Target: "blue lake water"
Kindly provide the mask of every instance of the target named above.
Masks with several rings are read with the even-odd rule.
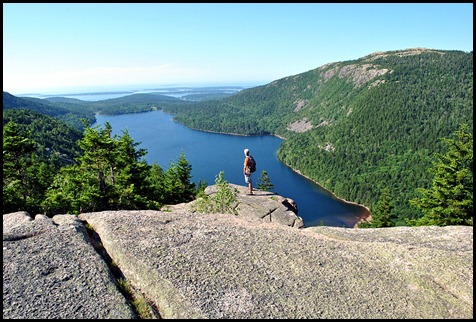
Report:
[[[213,185],[219,172],[223,171],[225,181],[240,185],[245,185],[242,170],[244,158],[243,149],[248,148],[258,164],[258,171],[253,175],[254,187],[258,185],[258,178],[262,170],[266,170],[271,183],[275,186],[270,190],[276,193],[294,200],[298,207],[298,214],[304,221],[306,227],[322,225],[340,227],[353,227],[360,217],[365,213],[365,209],[357,205],[346,203],[334,197],[330,193],[313,182],[298,174],[278,160],[276,153],[282,140],[273,136],[241,136],[203,132],[190,129],[173,120],[173,116],[160,111],[110,116],[96,115],[97,122],[92,126],[102,126],[107,122],[111,123],[113,134],[122,135],[122,131],[127,129],[134,141],[140,143],[137,148],[143,148],[147,150],[145,158],[149,164],[156,162],[165,170],[170,167],[171,162],[177,162],[182,151],[192,167],[192,182],[206,181],[208,185]]]
[[[96,115],[97,122],[92,126],[102,126],[108,121],[112,127],[113,134],[122,135],[122,131],[127,129],[134,141],[140,143],[137,148],[143,148],[147,150],[145,158],[149,164],[156,162],[165,170],[169,168],[171,162],[177,162],[182,151],[192,167],[192,182],[206,181],[207,185],[212,185],[220,171],[224,171],[224,179],[230,183],[245,185],[242,170],[244,158],[243,149],[248,148],[257,162],[257,172],[253,175],[254,187],[257,187],[259,176],[262,170],[266,170],[271,183],[275,186],[270,191],[294,200],[298,207],[298,214],[304,221],[306,227],[322,225],[341,227],[352,227],[366,211],[363,207],[341,201],[315,183],[300,175],[278,160],[277,151],[282,139],[272,136],[238,136],[205,132],[190,129],[173,120],[173,116],[160,111],[110,116]]]

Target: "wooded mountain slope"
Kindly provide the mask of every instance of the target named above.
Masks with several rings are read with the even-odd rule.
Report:
[[[55,97],[43,99],[26,97],[17,97],[7,92],[3,92],[3,110],[18,109],[23,109],[32,110],[53,117],[71,125],[80,130],[84,130],[84,125],[81,119],[87,119],[91,124],[95,122],[95,114],[112,115],[145,112],[160,109],[164,103],[172,104],[177,103],[187,106],[188,102],[176,98],[158,94],[133,94],[118,98],[96,101],[84,101],[77,99],[62,97]]]
[[[3,127],[10,121],[17,123],[22,131],[29,134],[29,138],[36,142],[35,152],[42,159],[47,159],[55,155],[55,164],[60,167],[66,165],[71,164],[76,157],[80,156],[81,152],[76,142],[83,137],[83,133],[77,129],[70,125],[51,116],[29,109],[8,109],[3,111]]]
[[[244,90],[228,98],[185,106],[165,107],[166,111],[176,114],[176,120],[194,129],[252,135],[274,134],[286,138],[278,152],[279,159],[342,198],[369,206],[377,202],[383,189],[387,187],[390,191],[398,219],[419,217],[415,209],[410,206],[408,201],[416,196],[414,191],[418,187],[428,188],[432,178],[427,170],[431,165],[431,159],[434,153],[443,153],[442,138],[450,137],[462,123],[467,123],[471,132],[473,127],[473,53],[416,48],[404,50],[374,53],[356,60],[330,63],[307,72],[277,80],[266,85]]]
[[[193,102],[155,94],[138,94],[96,102],[89,102],[62,98],[48,99],[18,98],[3,92],[3,109],[31,109],[60,119],[82,130],[81,118],[94,119],[94,113],[120,114],[150,111],[158,108],[175,115],[176,120],[193,129],[250,135],[276,134],[286,139],[277,152],[280,160],[340,197],[372,208],[388,192],[393,204],[395,224],[405,224],[405,220],[418,218],[422,214],[408,202],[417,196],[417,188],[429,188],[433,178],[429,172],[435,153],[446,153],[442,138],[451,138],[462,124],[467,124],[469,131],[473,132],[473,52],[468,52],[416,48],[403,50],[374,53],[355,60],[330,63],[309,71],[277,80],[265,85],[246,89],[226,98]]]

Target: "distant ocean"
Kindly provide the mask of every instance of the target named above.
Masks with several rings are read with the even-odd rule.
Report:
[[[55,97],[61,97],[72,98],[87,101],[97,101],[117,98],[134,94],[154,93],[179,98],[189,95],[212,93],[223,93],[232,94],[253,86],[246,85],[240,86],[228,86],[224,85],[222,86],[213,86],[189,87],[185,86],[169,87],[161,87],[132,90],[90,91],[85,92],[79,91],[72,91],[68,93],[42,94],[44,93],[31,93],[16,95],[14,96],[23,97],[31,97],[43,99]]]

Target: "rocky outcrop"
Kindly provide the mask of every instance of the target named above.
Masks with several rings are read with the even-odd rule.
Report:
[[[272,222],[296,228],[304,228],[304,223],[302,218],[298,216],[298,208],[293,199],[287,198],[272,192],[254,189],[252,196],[247,194],[248,188],[244,186],[228,183],[229,190],[236,191],[237,202],[232,205],[234,213],[237,217],[244,218],[259,222]],[[192,213],[196,211],[193,206],[195,202],[167,206],[162,210]],[[205,188],[205,194],[211,196],[217,192],[217,185],[212,185]]]
[[[3,215],[3,318],[135,318],[134,313],[125,297],[119,292],[114,279],[102,258],[95,250],[85,228],[86,223],[100,237],[103,247],[124,276],[138,292],[142,293],[162,318],[376,318],[473,318],[473,228],[468,226],[428,227],[402,227],[371,229],[328,227],[295,228],[291,225],[245,216],[225,214],[203,214],[186,210],[187,204],[164,211],[110,211],[56,216],[50,219],[38,214],[33,221],[25,212]],[[243,196],[250,199],[258,196]]]
[[[83,223],[72,215],[60,215],[51,219],[38,214],[33,221],[25,211],[3,215],[3,319],[99,319],[103,318],[128,319],[136,317],[131,307],[118,289],[116,282],[105,262],[92,246]]]

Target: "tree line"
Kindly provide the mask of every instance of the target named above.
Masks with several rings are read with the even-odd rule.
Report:
[[[197,185],[191,181],[191,166],[182,152],[177,162],[172,162],[167,170],[154,163],[150,165],[142,158],[148,152],[143,149],[139,149],[126,130],[122,135],[112,135],[112,128],[108,122],[104,128],[90,126],[85,119],[84,135],[76,142],[81,153],[67,164],[56,163],[54,157],[40,153],[44,148],[32,139],[30,130],[11,120],[3,126],[3,213],[26,211],[31,214],[43,213],[49,216],[68,213],[75,214],[105,210],[134,209],[159,209],[164,205],[191,201],[206,186],[205,182]]]
[[[388,52],[351,61],[329,64],[307,72],[278,80],[266,85],[243,90],[229,97],[193,102],[161,97],[147,94],[97,102],[83,102],[76,100],[50,101],[38,105],[42,112],[53,114],[60,119],[75,113],[127,113],[145,111],[158,108],[175,115],[176,120],[191,128],[209,131],[253,135],[275,134],[285,138],[278,151],[278,159],[305,175],[340,197],[375,209],[384,208],[392,201],[391,221],[385,225],[405,225],[416,222],[426,214],[414,200],[421,197],[422,189],[431,190],[435,174],[429,170],[437,156],[445,155],[449,138],[460,130],[469,133],[473,132],[473,83],[472,52],[424,50],[401,54],[402,51]],[[389,71],[357,86],[351,77],[345,77],[339,72],[345,69],[363,70],[371,65],[376,69]],[[35,108],[29,102],[19,101],[4,92],[4,119],[6,108]],[[305,118],[313,125],[313,129],[300,133],[289,130],[288,125]]]
[[[148,151],[136,148],[139,143],[133,141],[127,130],[122,131],[122,135],[112,135],[112,126],[107,122],[103,128],[90,126],[84,118],[85,129],[83,135],[77,142],[80,152],[78,157],[60,163],[56,162],[55,153],[45,155],[38,152],[46,148],[31,139],[31,127],[24,127],[10,119],[3,126],[3,209],[5,213],[23,210],[33,214],[43,213],[49,216],[68,213],[76,214],[106,210],[160,209],[165,205],[192,201],[198,198],[195,208],[199,211],[217,212],[230,211],[230,206],[236,199],[236,192],[229,188],[221,171],[217,177],[216,183],[219,193],[211,198],[203,193],[207,182],[200,182],[197,186],[191,182],[191,166],[182,152],[176,164],[174,161],[166,171],[155,162],[150,166],[143,158]],[[431,188],[418,188],[419,195],[409,202],[424,213],[420,218],[406,220],[406,225],[472,225],[473,211],[473,135],[467,131],[467,125],[462,125],[453,138],[442,139],[448,150],[442,154],[435,154],[432,167],[427,170],[433,175]],[[395,207],[388,188],[384,187],[377,203],[371,206],[372,219],[358,224],[363,228],[387,227],[395,226]],[[269,191],[273,186],[266,172],[262,171],[257,188]],[[24,111],[28,115],[33,112]]]
[[[147,154],[146,150],[136,148],[140,144],[132,140],[127,130],[120,135],[112,135],[112,128],[108,122],[102,129],[100,126],[92,127],[87,119],[83,119],[84,133],[61,121],[33,110],[23,109],[8,109],[3,111],[3,213],[26,211],[31,214],[43,213],[49,216],[68,213],[75,214],[105,210],[134,209],[152,209],[159,210],[165,205],[175,204],[200,199],[203,205],[213,203],[217,210],[230,205],[230,200],[215,200],[206,196],[203,189],[207,186],[206,181],[199,181],[197,185],[191,181],[192,166],[187,160],[184,153],[180,154],[177,162],[171,162],[169,169],[164,169],[155,162],[149,165],[143,157]],[[274,187],[265,171],[262,171],[257,187],[265,191]],[[222,192],[228,182],[223,178],[223,173],[219,173],[216,182]]]
[[[194,129],[230,133],[253,135],[277,134],[285,139],[278,151],[278,158],[284,163],[321,185],[341,198],[374,208],[385,191],[394,202],[393,225],[407,225],[407,220],[420,218],[424,214],[409,203],[419,195],[418,188],[430,189],[433,177],[427,170],[432,164],[434,153],[443,153],[445,146],[441,139],[449,137],[465,122],[470,133],[473,129],[473,52],[428,50],[401,54],[402,51],[388,52],[355,60],[330,64],[301,74],[284,78],[263,86],[248,89],[223,100],[201,102],[188,107],[164,106],[165,110],[176,114],[176,120]],[[351,76],[343,76],[340,71],[347,70],[362,71],[370,66],[376,70],[388,71],[356,86]],[[300,133],[289,130],[289,124],[306,118],[313,127],[308,131]],[[297,108],[299,102],[303,103],[301,107]]]

